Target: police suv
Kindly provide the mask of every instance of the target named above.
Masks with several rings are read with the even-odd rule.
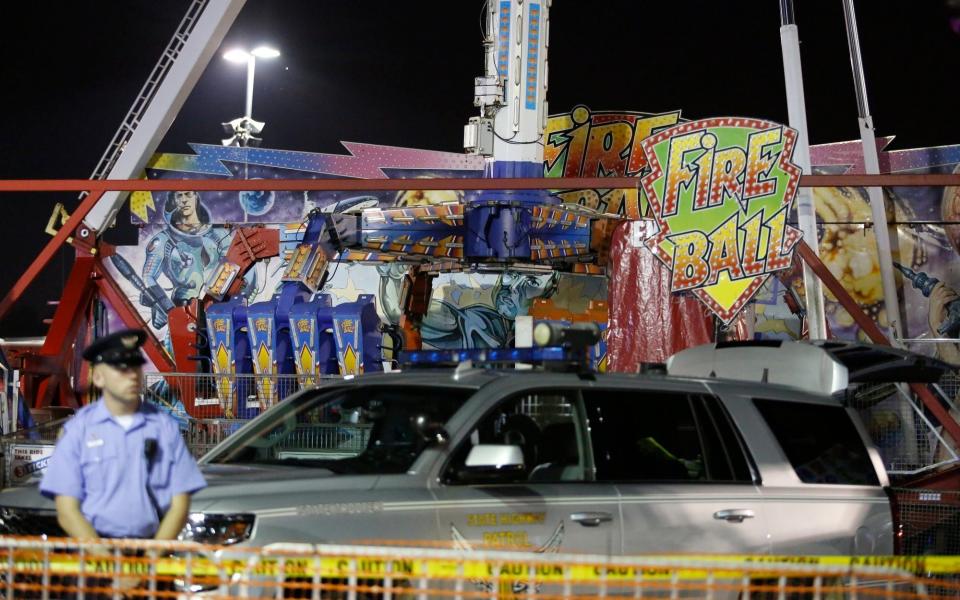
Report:
[[[891,365],[893,373],[937,371],[931,360],[863,345],[760,342],[745,344],[710,344],[672,356],[663,374],[593,374],[558,348],[411,352],[410,364],[457,364],[451,369],[406,368],[402,373],[370,374],[297,393],[260,415],[204,456],[200,463],[210,487],[195,495],[184,539],[220,544],[266,545],[283,542],[331,543],[436,542],[463,549],[498,548],[611,555],[687,552],[805,554],[890,554],[893,550],[893,522],[882,463],[857,415],[843,400],[864,366]],[[0,492],[0,533],[57,534],[51,503],[31,488]],[[503,364],[536,360],[548,364],[561,368],[503,368]]]

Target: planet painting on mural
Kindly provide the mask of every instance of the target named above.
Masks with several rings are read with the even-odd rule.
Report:
[[[240,205],[246,213],[252,216],[260,216],[265,214],[273,208],[275,201],[275,192],[271,190],[270,191],[259,190],[255,191],[243,191],[239,192],[239,197]]]

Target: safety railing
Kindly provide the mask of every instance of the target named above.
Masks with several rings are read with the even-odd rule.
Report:
[[[275,389],[291,393],[313,386],[340,380],[338,376],[309,377],[294,375],[230,375],[146,373],[144,377],[143,395],[145,399],[159,406],[178,421],[186,443],[192,454],[198,458],[228,437],[271,404],[263,403],[263,409],[249,398],[248,408],[240,410],[214,396],[210,399],[206,395],[217,385],[212,379],[229,377],[236,388],[255,390],[254,379],[269,379]],[[3,467],[0,477],[0,488],[27,484],[37,481],[46,465],[65,418],[0,437],[0,457]],[[355,454],[365,447],[367,431],[355,431],[345,434],[343,426],[325,426],[316,424],[298,426],[283,443],[282,448],[287,451],[324,449]],[[184,408],[184,399],[199,408],[199,416],[190,415]]]
[[[282,455],[293,455],[299,452],[310,452],[313,457],[318,449],[331,455],[354,456],[365,450],[369,439],[370,425],[354,425],[301,423],[289,431],[283,433],[283,438],[273,447]],[[248,420],[224,419],[191,419],[184,434],[187,445],[193,455],[198,458],[241,428]]]
[[[916,397],[908,387],[891,384],[882,384],[860,388],[850,403],[856,408],[881,456],[888,474],[895,477],[909,476],[957,462],[960,458],[957,444]],[[940,393],[942,402],[949,407],[950,415],[960,417],[952,396],[947,393]],[[956,373],[951,373],[943,379],[956,380]],[[946,392],[942,387],[935,387],[937,391]]]
[[[298,391],[340,380],[341,376],[264,375],[242,374],[221,375],[188,373],[148,373],[144,375],[143,392],[145,399],[158,405],[178,421],[189,449],[194,456],[200,457],[273,404]],[[263,390],[269,390],[269,396],[264,396]],[[309,435],[320,436],[316,430]]]
[[[186,543],[121,540],[89,541],[0,537],[0,594],[7,598],[166,598],[189,597],[217,598],[474,598],[581,599],[610,597],[731,598],[955,598],[960,592],[960,559],[953,557],[646,556],[630,557],[384,547],[280,544],[262,548],[225,548]]]
[[[16,412],[10,404],[8,396],[9,376],[9,370],[2,364],[0,364],[0,433],[5,434],[16,429]]]
[[[871,386],[862,386],[851,400],[851,405],[857,409],[883,459],[887,472],[895,477],[910,476],[960,462],[960,445],[945,429],[940,421],[918,397],[912,389],[902,385],[882,384]],[[960,370],[946,372],[938,384],[929,386],[946,413],[960,423],[960,412],[957,401],[960,390]],[[902,341],[909,350],[928,355],[936,353],[936,345],[945,341],[934,338],[917,338]]]
[[[900,549],[905,554],[931,554],[960,556],[960,491],[946,491],[927,489],[908,489],[898,488],[891,491],[893,499],[894,521],[897,525]]]
[[[320,375],[276,374],[272,375],[188,373],[148,373],[144,375],[143,392],[146,399],[166,407],[173,413],[196,419],[212,418],[249,419],[295,392],[331,381],[340,380],[340,376]]]
[[[199,458],[239,429],[249,421],[245,419],[186,419],[187,428],[182,430],[187,447],[195,458]]]

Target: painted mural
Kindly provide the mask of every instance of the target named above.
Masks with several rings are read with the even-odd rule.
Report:
[[[140,313],[162,339],[166,336],[166,310],[196,296],[210,272],[229,246],[235,225],[262,223],[281,230],[282,255],[258,265],[247,275],[242,293],[250,304],[270,298],[276,291],[289,254],[303,236],[303,220],[312,210],[341,211],[351,208],[413,206],[463,201],[458,192],[265,192],[256,190],[256,180],[283,178],[359,177],[363,178],[476,177],[482,173],[483,158],[468,155],[344,142],[349,153],[342,155],[194,144],[191,154],[158,154],[145,171],[149,179],[222,177],[252,180],[250,192],[135,193],[130,204],[140,232],[138,245],[120,248],[109,264]],[[956,261],[960,246],[960,192],[955,188],[895,188],[886,190],[894,242],[905,334],[913,348],[960,364],[960,345],[949,341],[960,336],[960,262]],[[584,312],[590,300],[606,300],[607,284],[605,277],[509,271],[452,273],[439,276],[423,328],[424,346],[433,348],[509,346],[515,317],[529,311],[535,300],[547,298],[557,307]],[[679,111],[656,114],[633,112],[595,112],[582,106],[549,119],[544,152],[546,176],[642,176],[648,167],[640,145],[644,138],[682,122]],[[820,225],[820,256],[863,307],[883,327],[887,322],[866,190],[858,188],[816,189],[814,194]],[[325,290],[337,302],[353,301],[361,294],[375,294],[378,314],[387,330],[383,345],[392,347],[390,328],[398,323],[402,266],[376,256],[354,254],[332,266]],[[802,303],[803,289],[800,277],[771,278],[753,300],[757,337],[799,338],[802,327],[785,300],[789,295]],[[561,201],[612,217],[635,219],[649,215],[643,188],[630,190],[555,190]],[[937,148],[881,152],[881,169],[893,173],[944,173],[960,171],[960,145]],[[811,147],[815,173],[862,173],[859,141]],[[847,339],[864,337],[848,314],[827,294],[827,318],[832,335]],[[796,225],[795,213],[787,223]],[[883,149],[890,138],[878,142]]]
[[[960,337],[960,303],[953,305],[960,283],[960,238],[958,234],[958,193],[956,188],[898,187],[885,190],[901,307],[904,336],[910,349],[960,364],[960,346],[947,340]],[[884,300],[867,190],[863,188],[816,188],[813,192],[819,224],[819,249],[821,258],[852,296],[881,327],[889,327],[889,321]],[[887,151],[880,153],[881,170],[893,173],[950,173],[960,170],[960,145],[939,148]],[[757,331],[765,335],[796,338],[800,336],[799,325],[781,300],[786,290],[778,280],[761,292],[757,305]],[[814,174],[862,173],[861,144],[857,141],[811,147]],[[841,339],[867,339],[849,315],[827,291],[826,306],[828,325],[832,334]],[[803,295],[803,284],[798,272],[788,279],[794,294]],[[879,142],[881,148],[890,142],[889,138]]]
[[[281,255],[260,263],[248,273],[241,293],[248,304],[268,300],[277,292],[290,255],[303,236],[306,216],[315,210],[339,212],[351,209],[432,205],[463,201],[462,193],[453,191],[418,191],[351,193],[307,191],[299,192],[263,192],[255,189],[257,180],[282,178],[359,177],[372,178],[481,177],[484,159],[466,155],[361,144],[344,143],[351,156],[193,144],[194,154],[158,154],[145,170],[149,179],[232,178],[252,180],[250,192],[179,192],[135,193],[130,197],[134,221],[140,229],[138,246],[120,247],[109,264],[130,299],[161,339],[167,340],[166,313],[171,307],[181,305],[198,295],[232,240],[234,227],[260,223],[280,230]],[[476,348],[512,346],[514,318],[527,314],[534,300],[549,298],[555,308],[584,312],[590,301],[606,298],[606,279],[594,276],[509,270],[442,274],[435,280],[432,300],[421,330],[425,348]],[[400,292],[406,265],[395,262],[395,258],[352,252],[330,266],[328,279],[322,293],[331,295],[334,305],[356,301],[362,294],[373,294],[384,331],[383,345],[388,357],[397,342],[395,330],[402,312]]]

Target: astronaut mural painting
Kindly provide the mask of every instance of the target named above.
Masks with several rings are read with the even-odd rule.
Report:
[[[110,263],[118,272],[121,285],[132,287],[135,292],[130,297],[148,323],[162,338],[167,324],[167,313],[172,307],[184,305],[201,293],[205,281],[229,247],[233,236],[232,230],[227,223],[217,223],[203,200],[203,194],[195,191],[160,192],[153,204],[160,210],[153,211],[151,220],[142,225],[140,236],[141,242],[137,247],[120,247]],[[247,275],[242,293],[249,299],[259,293],[257,270],[253,269]]]
[[[191,191],[167,192],[167,198],[163,205],[164,226],[150,237],[146,244],[142,273],[142,278],[148,293],[141,294],[140,303],[151,308],[151,321],[156,328],[165,326],[167,317],[165,307],[183,305],[198,295],[207,276],[229,246],[231,236],[228,229],[212,226],[209,210],[202,204],[199,192]],[[161,277],[171,284],[169,291],[162,286]]]

